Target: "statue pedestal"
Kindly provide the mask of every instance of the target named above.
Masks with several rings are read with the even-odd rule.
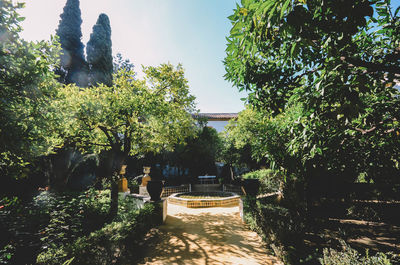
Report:
[[[118,191],[121,192],[127,192],[128,190],[127,179],[125,178],[120,178],[122,179],[118,180]]]
[[[147,187],[145,186],[139,186],[139,194],[143,196],[147,196],[150,197],[149,192],[148,194]]]
[[[167,217],[167,200],[161,200],[156,202],[152,201],[147,201],[144,203],[149,203],[154,205],[156,207],[157,215],[157,220],[159,223],[160,224],[164,223]]]

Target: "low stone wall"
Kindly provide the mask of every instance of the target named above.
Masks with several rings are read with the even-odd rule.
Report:
[[[237,195],[232,193],[232,196],[228,197],[224,197],[216,199],[217,198],[207,199],[193,199],[181,198],[175,195],[168,197],[168,203],[171,203],[177,205],[184,206],[190,208],[197,208],[218,207],[230,207],[239,206],[240,198],[241,197]]]

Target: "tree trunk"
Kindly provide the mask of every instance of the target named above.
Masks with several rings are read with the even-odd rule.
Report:
[[[107,218],[106,222],[110,224],[118,213],[118,186],[117,181],[118,181],[116,176],[112,176],[114,177],[111,177],[111,198],[110,207]]]
[[[118,150],[119,151],[112,151],[110,155],[110,158],[112,162],[112,171],[110,175],[109,174],[111,181],[111,198],[110,207],[107,218],[106,222],[108,223],[112,222],[112,221],[118,213],[118,180],[118,176],[123,164],[124,164],[127,156],[122,152]]]
[[[232,165],[229,165],[230,174],[231,176],[231,180],[234,181],[235,179],[233,170]]]

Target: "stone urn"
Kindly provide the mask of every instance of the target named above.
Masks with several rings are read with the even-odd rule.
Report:
[[[260,187],[260,183],[258,179],[244,179],[242,182],[242,189],[246,196],[256,196],[258,193]]]
[[[160,180],[151,180],[147,182],[147,190],[150,196],[151,201],[160,201],[161,199],[160,197],[162,192],[163,186],[163,182]]]
[[[151,179],[151,177],[149,175],[151,167],[143,167],[143,173],[145,173],[145,174],[142,179],[141,186],[147,186],[148,181],[152,180]]]

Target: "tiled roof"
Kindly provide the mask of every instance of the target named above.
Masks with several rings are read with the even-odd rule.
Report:
[[[210,120],[228,120],[239,117],[238,116],[238,113],[200,113],[192,115],[194,116],[192,117],[196,118],[206,118]]]

